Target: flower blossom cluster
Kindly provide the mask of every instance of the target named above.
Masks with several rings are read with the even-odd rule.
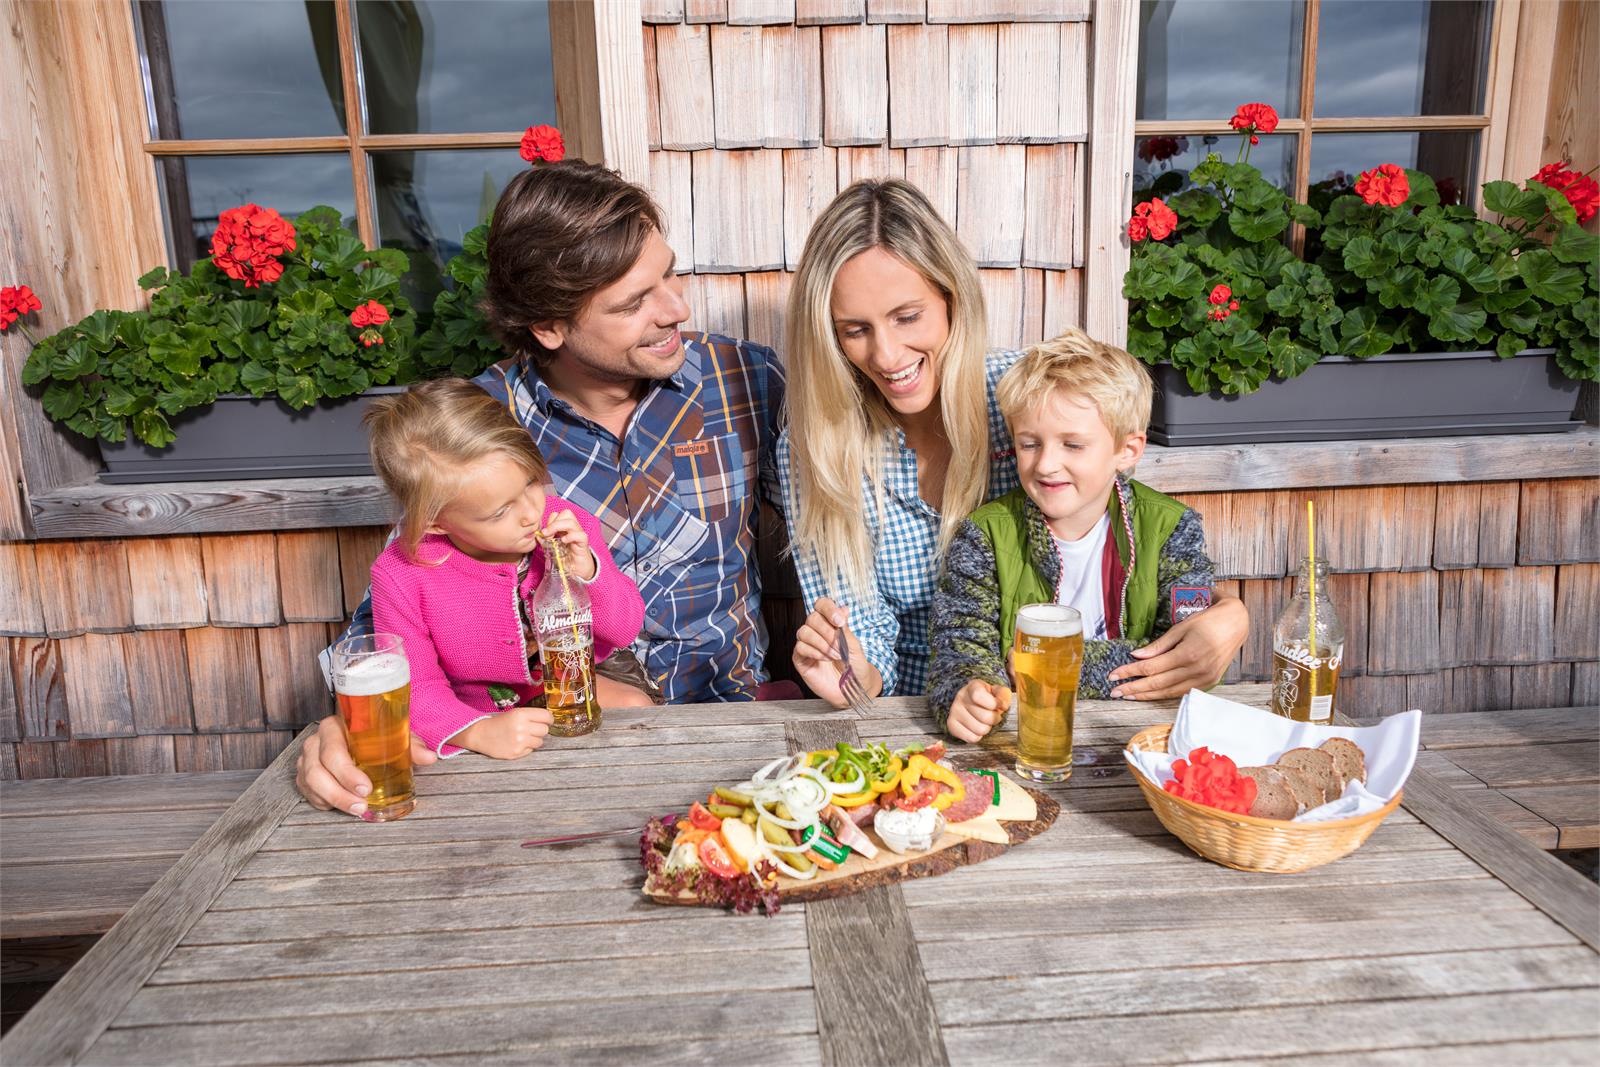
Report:
[[[243,281],[246,288],[257,288],[264,282],[275,282],[282,276],[284,268],[279,257],[297,248],[295,228],[276,211],[248,202],[239,207],[222,212],[211,242],[212,260],[228,277]]]
[[[0,331],[7,329],[21,317],[42,309],[42,305],[30,287],[26,285],[0,287]]]
[[[371,300],[351,312],[350,319],[351,325],[363,331],[359,336],[365,347],[371,347],[375,344],[384,344],[384,339],[379,328],[390,320],[389,310],[376,301]]]
[[[1158,197],[1147,202],[1141,203],[1135,207],[1133,216],[1126,225],[1130,241],[1139,242],[1149,237],[1158,241],[1170,236],[1175,228],[1178,220],[1177,214]]]
[[[1578,223],[1583,224],[1600,212],[1600,186],[1593,177],[1568,169],[1565,160],[1542,167],[1530,180],[1541,183],[1562,193],[1575,210]]]

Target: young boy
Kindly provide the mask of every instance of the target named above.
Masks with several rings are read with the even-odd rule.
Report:
[[[1130,354],[1074,330],[1029,349],[998,385],[996,397],[1014,440],[1020,487],[979,508],[962,524],[947,553],[932,609],[929,701],[941,727],[960,740],[975,742],[989,732],[1009,705],[1009,658],[1018,608],[1029,603],[1052,602],[1074,606],[1082,616],[1085,649],[1079,692],[1086,697],[1106,697],[1110,671],[1133,661],[1132,652],[1211,603],[1213,571],[1196,511],[1125,476],[1144,452],[1153,389],[1147,372]]]

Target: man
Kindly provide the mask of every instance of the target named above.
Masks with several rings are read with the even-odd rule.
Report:
[[[640,668],[635,683],[673,702],[755,699],[766,681],[754,534],[760,499],[776,500],[771,461],[785,389],[782,369],[772,351],[760,345],[702,334],[679,334],[689,312],[657,207],[644,189],[599,166],[572,161],[525,170],[507,186],[496,207],[488,239],[484,314],[512,356],[474,379],[508,406],[527,427],[548,463],[555,492],[600,519],[614,560],[639,587],[647,609],[643,629],[632,650]],[[336,718],[328,718],[301,752],[298,784],[312,804],[364,814],[367,782],[351,762]],[[370,630],[370,614],[364,603],[351,629]],[[413,760],[429,764],[434,756],[414,744]]]

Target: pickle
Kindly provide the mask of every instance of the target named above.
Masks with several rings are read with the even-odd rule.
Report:
[[[717,786],[714,791],[715,795],[730,804],[742,807],[748,807],[751,803],[751,798],[729,787]]]
[[[746,807],[741,812],[739,817],[741,821],[751,826],[755,825],[758,817],[754,807]]]
[[[706,808],[711,814],[720,818],[740,818],[744,810],[749,810],[734,805],[716,804],[711,804]]]
[[[778,800],[773,809],[779,818],[793,820],[793,817],[784,802]]]
[[[787,830],[766,819],[759,819],[759,828],[769,843],[792,847],[795,843]],[[810,870],[814,864],[803,852],[785,852],[781,854],[785,862],[796,869],[802,871]]]

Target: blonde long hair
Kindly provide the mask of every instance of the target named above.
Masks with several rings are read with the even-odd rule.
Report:
[[[837,339],[830,310],[836,274],[850,258],[874,248],[883,248],[917,270],[948,302],[950,336],[937,356],[940,412],[952,454],[945,478],[938,551],[942,556],[960,522],[985,499],[990,452],[984,368],[987,339],[985,306],[974,261],[919,188],[903,180],[863,180],[842,191],[813,223],[794,279],[786,315],[787,402],[792,474],[799,515],[789,517],[793,550],[816,560],[827,583],[841,582],[860,597],[868,592],[875,550],[861,512],[862,477],[872,485],[876,509],[882,516],[883,458],[899,422],[877,388],[849,362]]]

